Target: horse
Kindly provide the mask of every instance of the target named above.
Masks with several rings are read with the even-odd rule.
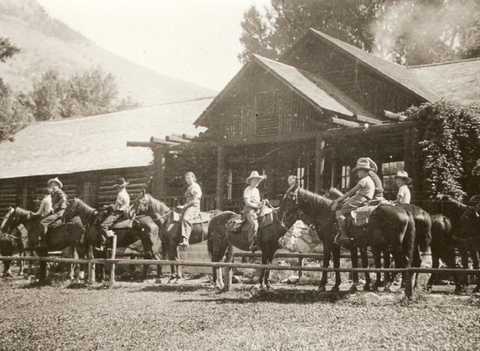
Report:
[[[35,226],[38,225],[38,217],[34,216],[31,212],[18,207],[10,207],[0,229],[6,233],[10,233],[22,223],[28,231],[28,246],[32,257],[34,251],[41,257],[47,257],[49,251],[54,251],[63,250],[68,247],[73,247],[74,259],[84,254],[80,242],[84,230],[83,225],[78,217],[73,218],[71,222],[52,228],[48,228],[45,238],[45,246],[39,246],[39,240],[38,233],[35,229]],[[40,262],[39,267],[39,281],[44,282],[47,276],[47,267],[46,262]],[[74,279],[74,273],[71,268],[70,275],[70,279]]]
[[[149,216],[139,216],[134,219],[132,227],[118,228],[113,227],[112,229],[117,236],[117,247],[126,247],[135,242],[140,237],[144,250],[144,259],[160,259],[159,254],[161,243],[158,228]],[[99,226],[104,218],[108,217],[110,210],[106,209],[99,211],[94,209],[78,198],[69,201],[63,217],[66,222],[75,216],[79,216],[86,227],[85,235],[83,240],[88,249],[88,258],[93,258],[93,247],[103,245],[103,238],[100,231]],[[149,265],[144,265],[143,277],[144,281],[147,277]],[[161,277],[161,265],[157,265],[157,276]]]
[[[212,218],[208,226],[207,246],[212,262],[219,262],[225,257],[225,262],[233,262],[234,258],[233,251],[233,246],[245,251],[249,250],[249,244],[247,236],[243,232],[235,233],[227,230],[226,224],[234,217],[239,215],[231,211],[224,211]],[[274,256],[280,245],[279,241],[286,233],[289,229],[280,221],[278,211],[274,209],[272,212],[272,223],[263,227],[260,225],[257,235],[259,247],[262,254],[262,264],[272,264]],[[217,289],[222,290],[225,288],[223,282],[222,271],[220,267],[217,274],[217,268],[213,268],[213,281]],[[271,288],[270,275],[270,270],[262,269],[259,278],[259,283],[262,289],[264,285],[268,288]]]
[[[431,215],[432,225],[431,231],[432,235],[431,247],[432,259],[432,268],[439,268],[441,259],[448,268],[455,268],[455,244],[453,235],[451,222],[449,218],[441,214]],[[430,277],[427,283],[426,290],[430,291],[434,283],[437,283],[438,279],[438,274],[434,273]],[[455,277],[455,281],[457,282],[456,274]]]
[[[180,215],[176,212],[168,207],[165,203],[155,198],[146,192],[142,191],[138,197],[133,202],[130,212],[150,216],[160,229],[160,235],[162,243],[162,250],[163,256],[170,260],[177,261],[179,258],[178,247],[182,240]],[[204,241],[207,235],[208,222],[221,211],[213,210],[214,211],[200,212],[201,223],[197,223],[193,225],[189,243],[194,244]],[[171,265],[171,276],[168,282],[175,281],[181,278],[181,271],[179,266]]]
[[[353,245],[361,247],[370,246],[374,255],[376,268],[381,268],[381,252],[391,248],[396,267],[403,268],[410,268],[412,260],[415,237],[415,226],[412,214],[397,206],[387,205],[379,205],[372,213],[367,228],[348,226],[349,236],[353,238]],[[300,211],[313,221],[320,238],[324,240],[324,267],[328,267],[331,252],[338,249],[334,247],[333,239],[337,232],[335,212],[331,210],[333,200],[301,188],[292,189],[280,207],[280,211],[285,214],[285,218],[292,217],[299,218]],[[325,290],[327,278],[324,272],[319,288],[321,292]],[[340,284],[340,278],[338,275],[333,290],[337,291]],[[406,283],[411,285],[411,274],[406,274]],[[334,267],[339,267],[339,255],[334,261]]]
[[[23,251],[23,245],[22,241],[21,232],[18,228],[15,228],[14,232],[11,234],[0,232],[0,254],[3,256],[12,256],[16,254],[21,254]],[[12,261],[8,260],[2,260],[4,268],[2,278],[12,277],[11,266]],[[23,275],[22,270],[23,266],[21,263],[21,270],[18,275]]]

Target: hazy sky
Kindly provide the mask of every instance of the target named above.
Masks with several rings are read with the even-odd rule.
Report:
[[[104,48],[136,63],[161,73],[220,91],[242,67],[236,56],[242,49],[239,39],[241,32],[240,24],[245,10],[257,3],[262,9],[270,0],[37,0],[45,9],[49,15],[60,20]]]

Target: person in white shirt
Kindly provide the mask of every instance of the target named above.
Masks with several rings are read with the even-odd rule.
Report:
[[[185,175],[185,180],[188,186],[185,195],[186,201],[183,206],[177,206],[177,209],[182,210],[182,223],[181,227],[182,241],[179,246],[188,247],[189,245],[189,240],[192,229],[193,222],[200,212],[200,200],[202,196],[202,191],[200,185],[196,182],[196,178],[194,172],[187,172]]]
[[[246,183],[249,184],[244,191],[244,196],[245,206],[243,212],[247,220],[251,225],[250,229],[248,233],[248,240],[250,244],[249,249],[253,252],[258,251],[257,240],[258,222],[257,217],[257,213],[260,208],[262,204],[259,191],[257,187],[260,182],[265,178],[259,175],[258,171],[252,171],[250,175],[246,180]]]
[[[126,189],[127,185],[131,183],[126,181],[122,176],[113,187],[116,187],[118,192],[117,196],[116,201],[112,206],[113,212],[100,224],[101,232],[105,240],[108,237],[112,236],[112,234],[109,230],[116,220],[122,217],[126,217],[127,212],[130,208],[130,197]]]
[[[33,214],[37,216],[41,216],[41,218],[43,218],[50,214],[53,210],[52,205],[51,192],[52,194],[53,190],[51,187],[45,187],[43,191],[43,196],[44,196],[42,200],[39,208],[37,212],[33,213]]]
[[[395,178],[396,183],[399,188],[397,195],[397,197],[394,203],[403,204],[403,203],[408,204],[410,204],[411,198],[411,194],[409,189],[408,186],[412,181],[412,179],[408,177],[408,173],[405,171],[401,170],[396,173]]]
[[[356,173],[360,179],[358,183],[349,191],[334,201],[332,205],[332,210],[336,211],[336,215],[339,231],[334,240],[337,245],[344,245],[350,241],[346,229],[346,215],[348,214],[373,198],[375,190],[375,185],[373,180],[368,173],[373,170],[368,159],[366,158],[358,158],[356,166],[352,171],[352,173]],[[345,199],[347,200],[342,204],[340,209],[337,210],[338,205]]]

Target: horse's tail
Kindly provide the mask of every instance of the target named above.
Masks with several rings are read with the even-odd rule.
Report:
[[[215,238],[219,238],[219,231],[221,230],[226,231],[225,225],[230,218],[236,214],[230,211],[225,211],[217,214],[209,221],[207,233],[207,247],[210,258],[212,258],[214,253],[214,246]]]
[[[417,224],[421,224],[421,228],[416,228],[416,236],[417,244],[418,244],[421,251],[427,251],[427,249],[431,246],[432,238],[432,234],[431,230],[432,226],[432,221],[430,216],[428,213],[424,212],[423,214],[425,219],[425,221],[420,221],[422,222]]]

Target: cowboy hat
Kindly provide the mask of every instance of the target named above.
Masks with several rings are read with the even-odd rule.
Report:
[[[397,178],[404,179],[406,183],[406,184],[410,184],[412,181],[412,179],[408,177],[408,173],[405,171],[401,170],[400,169],[394,177],[395,179]]]
[[[57,177],[50,179],[47,183],[48,186],[51,186],[52,183],[57,183],[61,189],[62,187],[63,189],[63,185],[62,182],[57,178],[59,177]]]
[[[250,175],[246,180],[246,183],[249,184],[250,184],[252,179],[258,179],[263,180],[264,178],[264,176],[258,175],[260,174],[256,171],[252,171]]]
[[[367,157],[366,158],[369,162],[370,166],[375,173],[379,172],[378,171],[378,167],[377,165],[371,158]]]
[[[129,182],[128,182],[122,177],[121,177],[117,179],[117,183],[112,186],[117,187],[125,187],[129,184],[131,183]]]
[[[354,173],[359,170],[362,169],[367,171],[374,170],[371,166],[369,161],[367,158],[361,157],[363,158],[359,158],[357,161],[356,167],[352,170],[352,173]]]

